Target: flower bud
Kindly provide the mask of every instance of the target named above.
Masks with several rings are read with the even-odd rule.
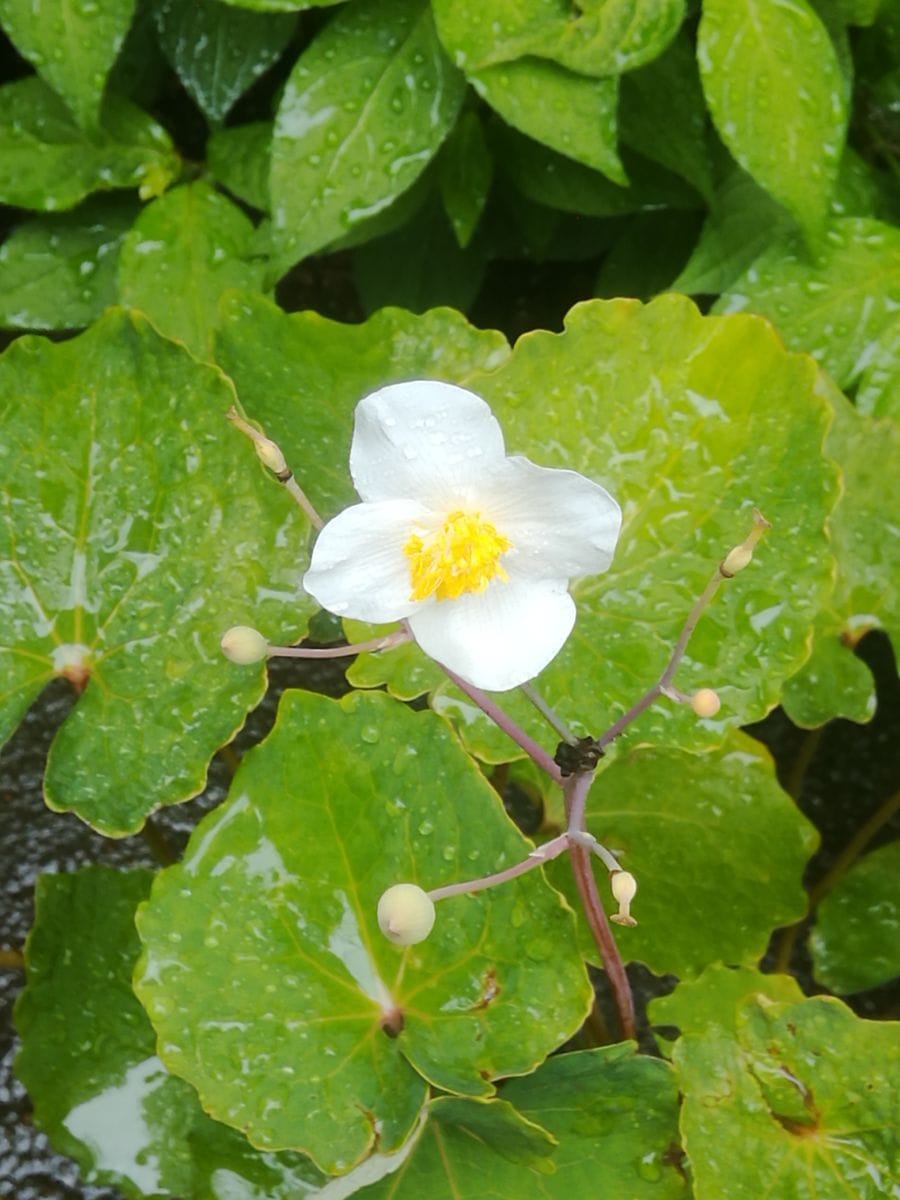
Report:
[[[248,665],[259,661],[266,657],[268,649],[267,642],[259,632],[251,627],[239,625],[231,628],[223,635],[219,646],[226,658],[239,665]]]
[[[276,443],[267,437],[258,437],[254,439],[254,448],[261,462],[278,477],[288,477],[291,473],[282,452]]]
[[[377,920],[382,933],[392,942],[399,945],[410,945],[423,941],[432,930],[435,920],[435,905],[426,892],[415,884],[401,883],[388,888],[380,898],[377,908]]]
[[[633,875],[629,872],[619,870],[610,873],[610,885],[613,896],[619,906],[618,912],[611,915],[611,920],[618,924],[629,926],[638,924],[630,914],[630,904],[637,892],[637,882]]]
[[[717,692],[709,688],[701,688],[691,696],[690,704],[695,714],[701,718],[712,718],[720,711],[721,701]]]
[[[744,569],[752,560],[754,551],[743,542],[731,550],[722,562],[720,568],[720,573],[728,579]]]

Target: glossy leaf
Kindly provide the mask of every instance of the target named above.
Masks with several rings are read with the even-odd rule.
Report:
[[[234,294],[223,301],[222,322],[217,334],[217,362],[233,380],[243,407],[279,444],[305,490],[321,513],[330,514],[352,502],[355,496],[347,468],[353,411],[360,398],[386,383],[412,378],[436,377],[463,383],[478,369],[492,369],[508,355],[508,344],[500,333],[477,330],[452,310],[436,310],[418,317],[399,309],[382,310],[361,325],[347,325],[310,313],[288,315],[260,296]]]
[[[219,297],[225,290],[237,287],[262,288],[264,261],[258,256],[254,259],[254,225],[236,205],[205,183],[199,181],[172,190],[146,207],[123,242],[118,269],[119,301],[144,311],[164,335],[184,342],[199,358],[210,358]]]
[[[812,234],[819,234],[825,219],[843,148],[847,115],[845,87],[838,59],[827,31],[808,0],[704,0],[698,35],[698,59],[707,102],[719,134],[740,165]]]
[[[287,267],[347,233],[355,225],[385,208],[411,185],[434,156],[453,125],[462,100],[465,82],[443,53],[435,33],[430,11],[423,0],[365,0],[341,10],[298,60],[286,84],[275,121],[270,184],[273,209],[273,234],[282,266]]]
[[[712,964],[698,978],[679,982],[673,993],[651,1000],[648,1007],[648,1015],[653,1025],[676,1027],[681,1035],[702,1034],[712,1027],[736,1034],[740,1005],[749,997],[764,997],[771,1001],[792,1002],[802,1001],[804,997],[799,985],[792,976],[783,974],[765,974],[752,967],[734,967]]]
[[[433,7],[441,39],[454,61],[468,73],[531,55],[554,60],[570,70],[593,76],[617,75],[657,58],[676,34],[685,13],[684,0],[589,0],[576,6],[565,0],[434,0]]]
[[[617,151],[617,113],[619,86],[617,77],[591,78],[538,58],[525,58],[514,62],[470,72],[469,77],[476,91],[513,127],[554,150],[600,171],[614,182],[624,186],[628,181]]]
[[[86,688],[57,734],[48,761],[44,790],[50,807],[75,811],[100,830],[116,836],[139,829],[149,811],[200,792],[211,753],[232,736],[265,688],[263,668],[238,668],[224,661],[217,643],[228,626],[255,621],[281,639],[298,637],[312,605],[297,589],[307,529],[286,496],[270,494],[249,443],[224,420],[234,394],[218,372],[197,364],[183,348],[161,338],[142,317],[113,311],[83,335],[59,345],[28,337],[13,343],[0,362],[0,471],[3,669],[0,733],[7,738],[32,700],[55,675]]]
[[[262,211],[267,211],[269,206],[268,187],[269,164],[272,130],[272,122],[254,122],[214,131],[207,144],[207,165],[214,178],[236,197]]]
[[[212,0],[157,0],[155,19],[163,52],[189,93],[212,122],[220,122],[243,92],[277,60],[294,33],[297,18],[288,15],[264,15]]]
[[[469,111],[463,113],[443,149],[439,166],[439,186],[442,201],[460,248],[467,247],[477,226],[488,198],[493,172],[492,158],[486,143],[481,120],[476,112]]]
[[[116,300],[116,271],[122,239],[139,211],[137,202],[119,197],[98,197],[87,201],[71,213],[38,217],[20,224],[0,247],[0,323],[8,328],[43,330],[77,329],[87,325]]]
[[[669,210],[635,214],[622,223],[620,231],[603,260],[594,285],[594,295],[603,298],[632,297],[647,301],[666,290],[674,290],[673,281],[685,264],[690,244],[695,238],[700,226],[700,214]],[[647,248],[651,245],[657,248],[654,254],[647,254]]]
[[[880,335],[870,342],[870,353],[858,381],[855,398],[857,408],[862,412],[877,417],[890,417],[900,423],[900,315],[885,326]]]
[[[735,733],[720,751],[694,756],[671,750],[636,750],[598,775],[588,802],[588,828],[638,879],[638,892],[631,909],[639,925],[615,930],[623,959],[644,961],[656,974],[696,975],[710,962],[752,965],[763,955],[773,929],[801,918],[808,907],[801,876],[818,840],[813,828],[778,785],[770,757],[758,743]],[[571,894],[569,865],[561,861],[550,868],[551,879]],[[597,953],[586,925],[580,923],[584,953],[595,960]],[[602,889],[608,896],[603,870],[597,865]]]
[[[44,81],[63,98],[82,128],[94,129],[98,126],[105,82],[130,26],[135,8],[135,0],[105,0],[101,3],[74,3],[70,0],[43,0],[36,4],[29,0],[0,0],[0,23],[21,54],[33,64]]]
[[[852,386],[868,362],[873,341],[893,322],[900,299],[900,231],[881,222],[862,218],[840,218],[831,222],[821,251],[812,259],[795,236],[772,244],[729,288],[716,307],[719,312],[754,311],[771,318],[792,349],[802,349],[816,357],[844,389]]]
[[[782,702],[794,722],[811,728],[841,714],[858,721],[868,720],[874,710],[873,684],[866,668],[852,657],[852,647],[869,629],[883,627],[900,645],[900,540],[897,535],[897,522],[900,517],[900,429],[890,418],[877,421],[859,414],[840,394],[833,395],[833,422],[826,444],[827,451],[841,464],[844,485],[841,498],[830,522],[832,543],[839,567],[833,593],[817,620],[813,656],[787,685]]]
[[[271,1200],[295,1200],[326,1181],[309,1161],[295,1154],[264,1155],[253,1149],[238,1132],[212,1121],[202,1110],[192,1088],[166,1071],[156,1054],[154,1030],[131,989],[131,974],[140,949],[134,922],[135,907],[149,892],[153,873],[146,871],[119,872],[92,866],[72,875],[44,875],[38,880],[36,921],[26,945],[28,983],[16,1006],[16,1022],[23,1042],[15,1068],[29,1092],[38,1126],[46,1132],[56,1148],[77,1160],[88,1184],[119,1186],[128,1196],[202,1196],[206,1200],[232,1200],[258,1189]]]
[[[678,1169],[670,1148],[676,1140],[677,1101],[673,1076],[663,1062],[636,1055],[628,1044],[552,1057],[530,1077],[510,1081],[504,1089],[504,1102],[476,1103],[470,1100],[439,1099],[430,1106],[429,1120],[413,1151],[396,1174],[359,1193],[361,1200],[419,1200],[424,1196],[456,1196],[472,1200],[518,1200],[529,1194],[548,1200],[570,1200],[574,1197],[627,1197],[631,1200],[679,1200],[688,1194],[687,1182]],[[535,1150],[540,1148],[534,1126],[548,1130],[558,1143],[549,1156],[532,1153],[532,1161],[523,1161],[521,1145],[528,1131]],[[510,1116],[509,1104],[519,1111],[515,1123]]]
[[[109,97],[105,104],[100,132],[89,137],[77,125],[61,100],[36,76],[0,87],[0,202],[46,212],[70,208],[94,190],[139,187],[142,199],[160,194],[179,171],[179,161],[164,130],[145,113],[121,97]]]
[[[817,910],[817,920],[810,937],[814,973],[817,979],[833,991],[847,994],[878,986],[891,981],[900,972],[900,841],[894,841],[874,850],[856,863],[837,883],[824,899]]]
[[[817,998],[794,1004],[776,1004],[764,999],[746,1002],[740,1012],[737,1038],[718,1027],[679,1040],[673,1056],[684,1096],[681,1120],[682,1138],[690,1163],[696,1200],[758,1200],[759,1196],[812,1197],[818,1200],[883,1200],[895,1176],[896,1127],[900,1116],[897,1083],[900,1066],[900,1042],[897,1025],[862,1021],[835,999]]]
[[[713,184],[708,135],[708,117],[691,40],[687,35],[679,35],[661,56],[646,66],[622,76],[619,122],[622,139],[639,152],[685,178],[708,200],[712,192]]]
[[[292,12],[321,7],[333,7],[342,0],[222,0],[226,5],[259,12]]]
[[[735,167],[723,181],[713,196],[709,214],[689,260],[672,285],[673,290],[686,292],[693,295],[717,295],[728,290],[776,240],[793,230],[793,222],[785,209],[769,196],[740,168]]]
[[[345,1171],[369,1153],[375,1141],[388,1154],[409,1136],[425,1098],[425,1078],[445,1090],[476,1096],[492,1093],[492,1078],[529,1071],[582,1024],[592,993],[575,943],[571,913],[535,872],[492,892],[443,900],[432,936],[415,947],[397,948],[379,933],[374,913],[384,889],[400,880],[433,887],[501,868],[523,858],[529,848],[470,759],[433,714],[418,714],[380,694],[352,694],[339,703],[305,692],[287,692],[282,699],[274,732],[241,764],[228,803],[198,826],[182,865],[164,871],[137,923],[146,948],[135,985],[160,1035],[163,1057],[170,1069],[193,1082],[210,1114],[245,1130],[251,1141],[265,1149],[300,1148],[328,1171]]]

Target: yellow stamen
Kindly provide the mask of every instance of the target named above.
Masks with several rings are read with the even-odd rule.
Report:
[[[412,534],[402,549],[410,561],[411,599],[419,601],[434,596],[437,600],[454,599],[468,592],[482,593],[494,577],[505,581],[509,577],[500,562],[501,556],[512,548],[512,543],[478,513],[468,513],[458,510],[449,514],[440,529],[423,537]]]

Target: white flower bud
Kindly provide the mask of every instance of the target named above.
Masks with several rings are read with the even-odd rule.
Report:
[[[611,915],[611,920],[616,923],[627,926],[634,926],[638,923],[630,914],[630,904],[637,892],[637,882],[634,876],[629,872],[619,870],[610,873],[610,885],[613,896],[619,906],[618,912]]]
[[[248,665],[259,661],[266,657],[268,649],[267,642],[260,632],[250,627],[240,625],[230,628],[223,636],[220,643],[220,647],[226,658],[239,665]]]
[[[378,902],[377,911],[378,924],[383,934],[391,941],[399,945],[410,945],[423,941],[432,930],[435,920],[435,905],[426,892],[415,884],[401,883],[392,886],[385,891]]]
[[[255,450],[261,462],[278,477],[291,475],[282,451],[276,443],[269,438],[259,437],[254,439]]]
[[[701,688],[691,696],[690,704],[695,714],[701,718],[712,718],[718,713],[721,707],[721,701],[717,692],[709,688]]]

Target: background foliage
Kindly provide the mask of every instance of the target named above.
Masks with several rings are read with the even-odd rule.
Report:
[[[40,1126],[91,1182],[137,1197],[584,1197],[891,1196],[900,1072],[892,983],[898,971],[897,769],[863,765],[881,790],[866,813],[842,796],[839,840],[829,810],[804,813],[796,802],[820,732],[876,716],[876,685],[860,643],[875,629],[890,673],[900,627],[900,10],[894,0],[400,0],[84,0],[0,0],[3,75],[0,84],[0,324],[10,345],[0,360],[0,740],[9,738],[48,683],[66,680],[75,699],[46,761],[45,800],[114,839],[143,831],[161,857],[154,870],[64,869],[41,876],[16,1021],[22,1044],[17,1066]],[[403,951],[381,939],[373,915],[379,893],[399,877],[430,887],[502,868],[560,829],[561,797],[416,647],[357,658],[326,699],[295,673],[270,731],[235,771],[228,798],[198,824],[178,864],[161,844],[154,812],[202,792],[210,763],[264,696],[266,672],[224,662],[217,641],[229,624],[256,624],[272,642],[368,637],[370,629],[320,616],[298,587],[313,534],[224,415],[234,403],[278,441],[317,507],[329,516],[353,499],[345,461],[356,401],[379,384],[434,377],[472,386],[494,406],[512,451],[588,474],[621,500],[625,526],[612,571],[574,585],[580,616],[573,636],[538,684],[577,732],[597,734],[658,677],[694,597],[758,505],[774,526],[754,561],[706,613],[677,676],[680,688],[716,687],[724,705],[711,720],[660,700],[610,749],[590,798],[588,826],[638,876],[637,928],[618,930],[622,955],[652,995],[637,1047],[604,1026],[605,983],[563,860],[494,891],[442,902],[433,939]],[[812,730],[787,774],[750,735],[776,707],[763,732]],[[503,702],[533,737],[553,746],[521,696]],[[405,1027],[392,1039],[383,1026],[399,1006]],[[0,966],[22,965],[10,944]]]

